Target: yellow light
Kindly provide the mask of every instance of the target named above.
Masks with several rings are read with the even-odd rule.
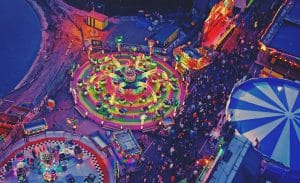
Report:
[[[267,51],[267,47],[263,44],[261,44],[261,50],[263,51]]]

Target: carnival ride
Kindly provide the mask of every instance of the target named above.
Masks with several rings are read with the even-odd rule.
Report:
[[[73,95],[75,103],[86,116],[97,122],[105,127],[113,129],[119,129],[128,128],[136,130],[143,130],[156,128],[157,124],[166,117],[173,116],[179,105],[183,102],[185,94],[184,86],[177,72],[165,63],[159,58],[154,56],[150,57],[139,53],[124,53],[120,52],[103,55],[96,53],[90,56],[89,61],[83,64],[74,74],[74,79],[71,83],[71,91]]]
[[[299,154],[300,152],[300,85],[299,83],[287,80],[271,78],[262,78],[258,79],[252,79],[234,87],[232,92],[226,109],[228,120],[236,125],[237,131],[249,139],[261,153],[274,160],[283,164],[287,167],[293,170],[300,170],[299,166],[300,162]]]
[[[176,65],[175,67],[178,72],[183,73],[187,70],[200,70],[210,64],[210,60],[207,54],[207,49],[217,49],[227,35],[236,27],[233,17],[234,0],[223,0],[218,3],[214,5],[208,17],[204,23],[202,35],[202,39],[199,48],[194,48],[188,45],[182,45],[173,50],[173,55],[176,61]]]
[[[108,170],[104,161],[91,147],[77,140],[69,140],[65,138],[57,137],[49,137],[32,141],[20,147],[19,146],[13,147],[11,154],[7,154],[5,160],[0,164],[3,169],[1,172],[1,177],[5,179],[6,182],[63,182],[71,177],[77,182],[84,182],[83,178],[87,180],[90,175],[94,175],[94,180],[98,182],[109,183],[112,175],[108,175]]]
[[[207,19],[205,20],[204,25],[202,41],[201,46],[208,47],[216,49],[224,39],[235,27],[235,23],[232,17],[233,17],[234,0],[221,0],[220,2],[213,6],[213,7]]]

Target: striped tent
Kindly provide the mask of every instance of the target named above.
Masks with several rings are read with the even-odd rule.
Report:
[[[229,100],[226,109],[228,120],[234,123],[238,132],[249,139],[263,154],[277,161],[294,170],[300,170],[300,83],[288,80],[273,78],[259,78],[257,79],[252,79],[237,85],[233,89]]]

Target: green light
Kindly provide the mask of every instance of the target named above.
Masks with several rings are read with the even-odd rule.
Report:
[[[250,0],[247,6],[247,8],[251,6],[253,4],[254,0]]]
[[[123,36],[116,36],[115,39],[115,43],[122,43],[123,41]]]
[[[224,152],[224,150],[222,148],[218,151],[217,156],[218,157],[220,157]]]
[[[227,7],[229,3],[228,0],[225,0],[224,3],[225,7]]]
[[[137,47],[133,47],[130,49],[134,52],[138,51],[137,50]]]

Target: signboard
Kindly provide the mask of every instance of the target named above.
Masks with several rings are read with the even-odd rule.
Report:
[[[100,40],[91,40],[92,47],[93,46],[102,47],[102,41]]]

